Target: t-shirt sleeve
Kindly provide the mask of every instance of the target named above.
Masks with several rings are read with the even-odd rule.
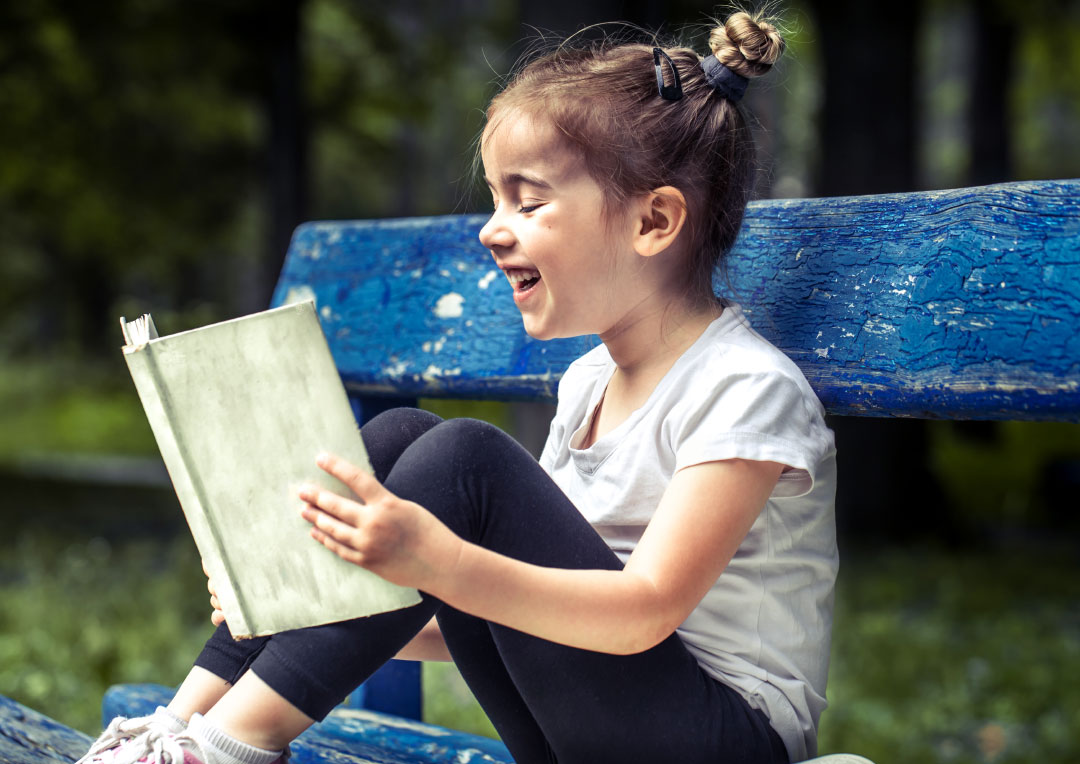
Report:
[[[810,491],[814,483],[817,466],[832,447],[832,436],[820,415],[820,405],[800,383],[778,369],[726,375],[702,394],[689,397],[673,432],[676,471],[699,463],[737,458],[781,463],[788,466],[773,492],[774,497],[800,496]]]
[[[552,421],[549,427],[549,432],[539,459],[539,463],[542,469],[550,474],[560,447],[562,429],[559,424],[559,420],[556,416]]]

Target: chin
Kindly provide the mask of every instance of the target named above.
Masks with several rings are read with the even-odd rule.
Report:
[[[544,341],[563,338],[570,338],[584,336],[591,333],[587,331],[577,331],[567,328],[561,328],[539,324],[523,318],[523,327],[526,333],[533,339],[540,341]]]
[[[533,339],[543,341],[557,338],[558,335],[542,327],[533,326],[527,321],[523,323],[525,332]]]
[[[550,321],[545,321],[532,312],[526,313],[522,312],[521,316],[524,330],[531,338],[538,340],[547,340],[556,338],[559,335],[554,331]]]

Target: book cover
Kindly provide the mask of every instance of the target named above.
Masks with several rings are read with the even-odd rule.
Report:
[[[338,621],[402,608],[420,602],[417,590],[400,587],[340,558],[309,537],[310,525],[300,516],[297,489],[304,482],[317,484],[349,497],[350,489],[317,468],[313,459],[324,450],[370,470],[367,455],[345,391],[311,301],[306,301],[160,338],[149,315],[130,322],[120,319],[125,337],[124,356],[196,544],[213,581],[231,633],[238,639]]]

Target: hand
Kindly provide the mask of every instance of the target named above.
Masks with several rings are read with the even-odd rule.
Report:
[[[218,626],[225,622],[225,615],[221,608],[220,604],[216,595],[216,591],[206,566],[205,561],[202,561],[203,572],[207,577],[207,588],[211,596],[210,603],[213,609],[211,619],[213,626]]]
[[[389,491],[372,476],[340,458],[323,454],[316,461],[322,469],[342,482],[354,492],[356,498],[346,498],[328,490],[309,485],[303,487],[299,494],[304,503],[300,514],[312,524],[311,536],[345,560],[369,570],[394,583],[427,591],[441,577],[449,574],[459,556],[463,541],[425,508],[415,503],[401,499]]]

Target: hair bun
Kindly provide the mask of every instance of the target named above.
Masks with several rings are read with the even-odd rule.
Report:
[[[710,34],[709,41],[710,48],[718,60],[736,73],[748,78],[766,74],[784,52],[785,42],[777,28],[770,22],[745,12],[738,12],[731,15],[723,26],[716,26]]]

